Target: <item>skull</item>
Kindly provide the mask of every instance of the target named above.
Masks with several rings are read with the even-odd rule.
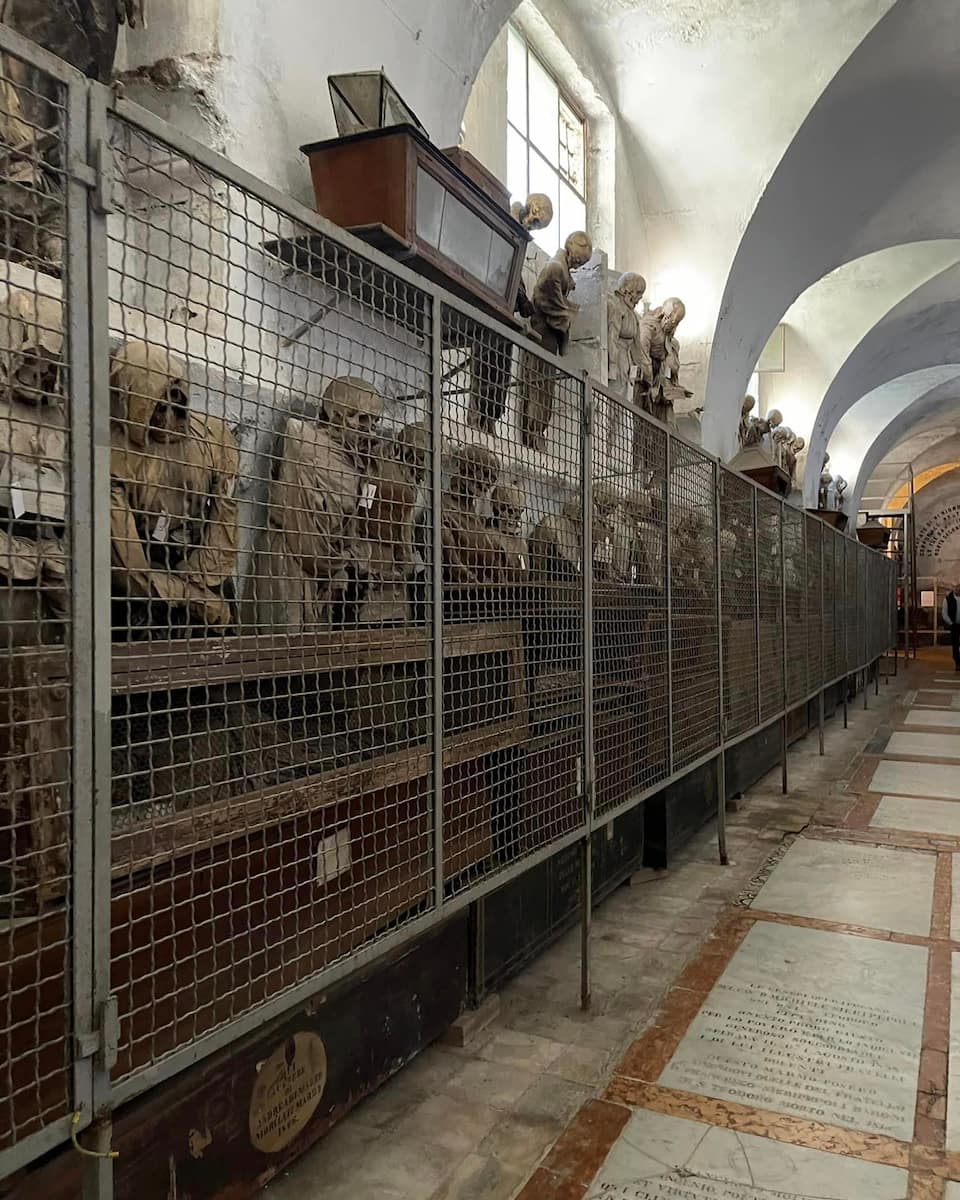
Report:
[[[430,428],[425,421],[405,425],[396,438],[396,454],[409,470],[418,483],[425,479],[428,455],[431,447],[432,437]]]
[[[644,295],[646,288],[646,282],[643,276],[634,272],[626,272],[620,276],[615,291],[627,304],[631,309],[635,308]]]
[[[661,306],[661,311],[663,318],[663,330],[668,334],[673,334],[685,315],[685,306],[681,300],[675,297],[670,297]]]
[[[799,454],[806,446],[805,438],[801,436],[795,436],[792,447],[795,453]]]
[[[61,300],[16,289],[0,305],[0,377],[8,390],[10,397],[31,405],[57,404],[62,396],[63,342],[63,313]]]
[[[756,398],[750,395],[746,395],[742,403],[741,409],[742,417],[745,418],[752,412],[756,404]]]
[[[766,418],[769,430],[772,431],[782,424],[783,418],[782,413],[778,410],[774,409],[769,412]]]
[[[785,445],[792,442],[794,435],[792,430],[782,424],[772,428],[772,438],[775,443]]]
[[[494,490],[491,497],[491,506],[494,524],[502,532],[516,535],[520,533],[521,523],[526,506],[526,496],[518,487],[507,485],[499,485]]]
[[[572,269],[576,269],[585,265],[589,262],[593,254],[593,246],[589,235],[582,231],[571,233],[566,240],[564,247],[567,258],[568,266]]]
[[[493,453],[477,445],[467,445],[457,449],[454,454],[454,471],[452,485],[454,491],[472,500],[477,500],[487,494],[496,483],[499,473],[499,461]]]
[[[582,519],[582,504],[579,495],[575,495],[566,501],[562,506],[561,513],[565,518],[575,521],[579,523]]]
[[[348,450],[367,451],[377,424],[383,414],[383,400],[374,388],[363,378],[345,376],[333,380],[323,393],[322,407],[333,434]]]
[[[552,202],[547,195],[540,193],[534,193],[528,196],[525,204],[518,203],[513,206],[514,216],[526,230],[530,232],[547,228],[551,223],[554,215]]]
[[[186,432],[189,395],[185,364],[162,348],[139,340],[122,344],[112,358],[110,374],[111,416],[114,421],[125,427],[128,440],[140,446],[146,445],[148,441],[165,442],[182,436]]]

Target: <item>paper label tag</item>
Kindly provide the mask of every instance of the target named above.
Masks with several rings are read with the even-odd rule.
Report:
[[[362,484],[361,492],[361,496],[358,506],[361,509],[371,510],[373,502],[377,494],[377,485],[370,483]]]
[[[151,536],[154,541],[159,542],[167,542],[170,530],[170,516],[164,512],[157,521],[153,529]]]
[[[24,493],[18,484],[15,483],[10,485],[10,500],[13,513],[15,519],[22,517],[26,510],[26,502]]]
[[[349,826],[342,826],[329,836],[320,840],[316,850],[316,881],[319,886],[324,886],[348,871],[352,864]]]
[[[520,571],[526,571],[526,564],[524,555],[520,554],[519,559]]]

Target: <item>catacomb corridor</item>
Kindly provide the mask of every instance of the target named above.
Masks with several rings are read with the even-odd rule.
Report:
[[[960,15],[955,0],[350,0],[4,0],[0,17],[0,1192],[4,1200],[649,1200],[960,1200],[960,1101],[953,1047],[960,980],[960,434]]]

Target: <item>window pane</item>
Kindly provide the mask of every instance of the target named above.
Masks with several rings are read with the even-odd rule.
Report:
[[[511,200],[518,200],[523,203],[529,193],[527,178],[527,142],[514,130],[508,127],[507,136],[507,187],[511,194]]]
[[[448,193],[445,198],[439,248],[440,252],[453,260],[478,280],[485,282],[489,266],[492,231],[486,224],[455,197]]]
[[[508,33],[507,84],[508,119],[521,133],[526,133],[526,45],[515,30],[511,27]]]
[[[584,136],[583,123],[577,115],[561,98],[559,102],[559,163],[561,175],[582,195],[585,191],[584,164]]]
[[[537,147],[552,166],[558,167],[558,116],[559,94],[557,85],[534,56],[530,55],[528,59],[529,81],[529,100],[530,140]]]
[[[560,182],[560,201],[559,208],[560,226],[564,240],[570,233],[582,230],[586,232],[586,212],[584,203],[565,182]]]
[[[441,184],[431,174],[418,167],[417,178],[416,230],[418,237],[435,248],[439,245],[440,232],[444,201],[446,194]]]
[[[558,224],[559,208],[559,178],[556,172],[536,151],[531,149],[529,165],[530,175],[530,191],[546,194],[552,202],[555,215],[554,221],[544,230],[535,231],[532,236],[535,242],[551,255],[555,253],[569,231]]]

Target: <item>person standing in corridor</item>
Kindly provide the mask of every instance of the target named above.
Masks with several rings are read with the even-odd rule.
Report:
[[[960,597],[957,592],[960,588],[956,588],[948,593],[944,600],[942,608],[943,621],[950,633],[952,652],[956,671],[960,672]]]

